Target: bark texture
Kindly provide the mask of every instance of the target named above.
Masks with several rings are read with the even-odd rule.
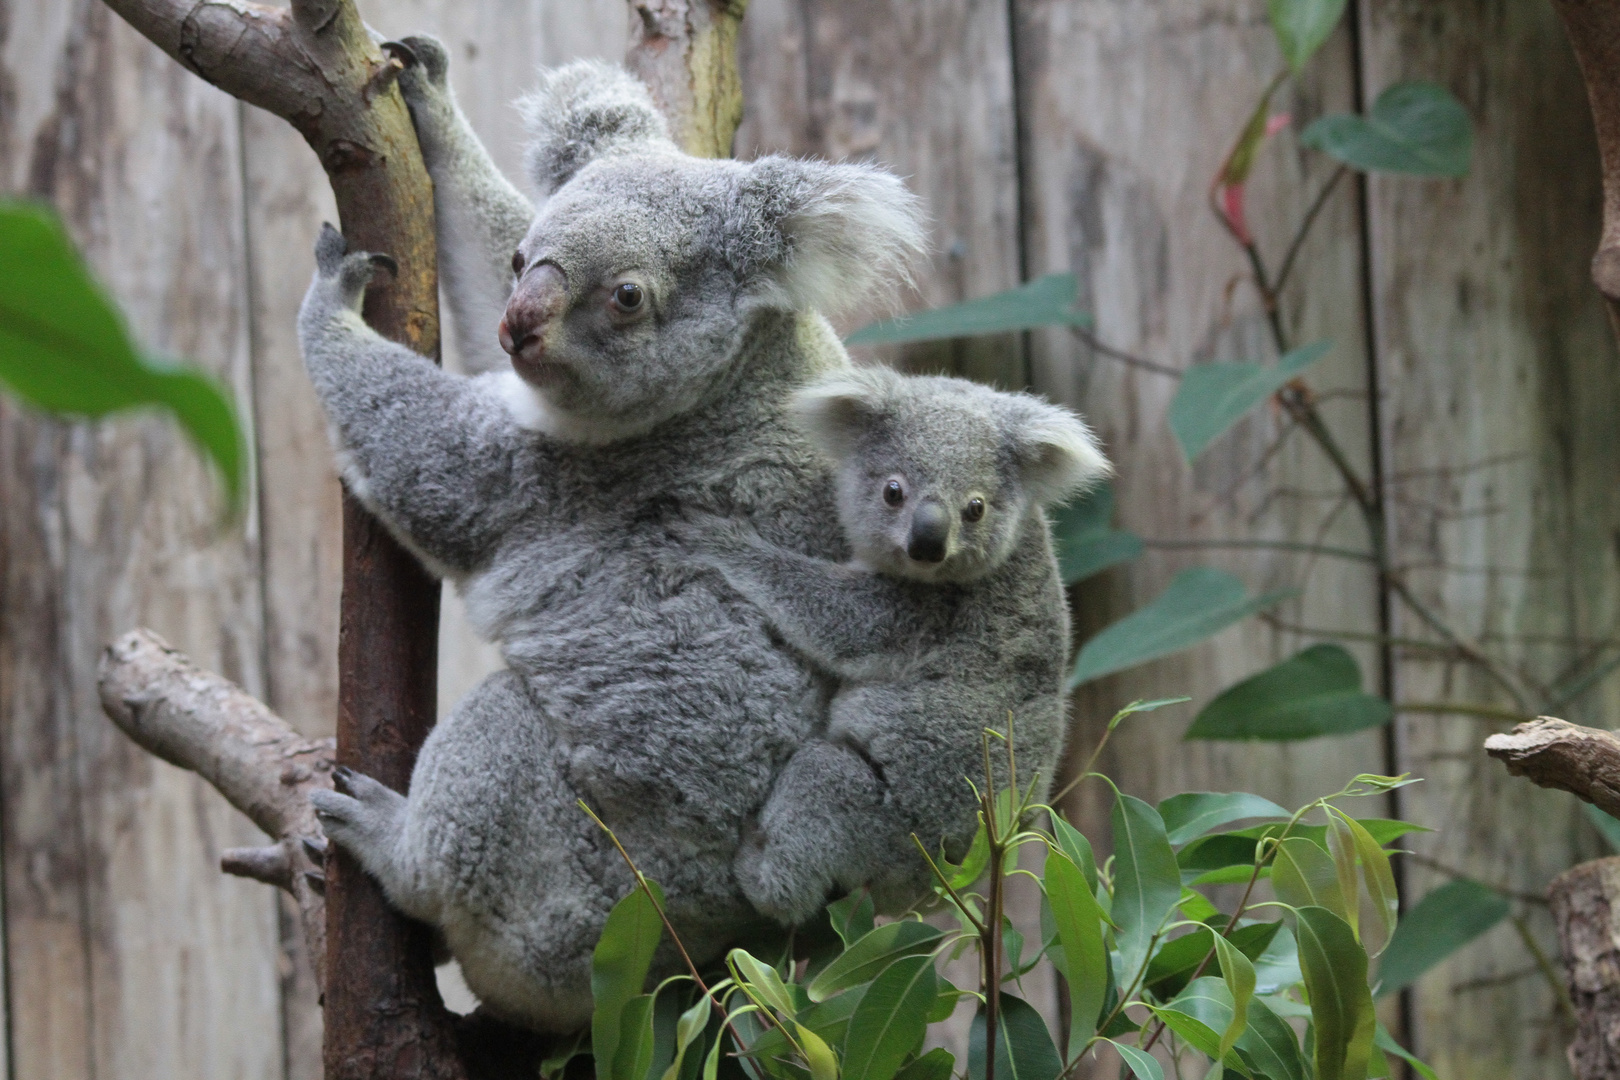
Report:
[[[1552,717],[1541,717],[1532,722],[1518,725],[1512,733],[1491,735],[1485,742],[1486,753],[1503,762],[1511,774],[1526,777],[1539,786],[1570,792],[1614,816],[1620,817],[1620,737],[1613,732],[1576,725]]]
[[[629,0],[635,17],[627,66],[649,85],[655,99],[671,122],[677,144],[696,157],[730,157],[733,138],[742,118],[743,100],[737,61],[738,36],[747,0]]]
[[[1553,0],[1553,6],[1563,21],[1586,84],[1602,163],[1604,201],[1602,232],[1598,248],[1592,260],[1592,279],[1609,303],[1611,324],[1620,335],[1620,6],[1608,0]]]
[[[1549,887],[1548,895],[1558,932],[1567,982],[1579,1021],[1576,1036],[1566,1053],[1575,1080],[1609,1080],[1620,1075],[1620,856],[1584,862],[1556,878]]]

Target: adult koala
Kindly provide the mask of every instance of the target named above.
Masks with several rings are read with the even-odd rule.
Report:
[[[792,390],[849,364],[822,311],[894,288],[923,241],[916,202],[895,177],[874,168],[769,158],[750,163],[692,158],[675,147],[645,88],[618,68],[582,62],[545,74],[540,89],[522,103],[531,133],[527,168],[546,200],[538,213],[498,174],[449,94],[442,46],[420,37],[405,43],[416,62],[401,76],[436,190],[441,265],[468,356],[486,352],[505,296],[499,335],[515,370],[468,379],[453,375],[367,329],[357,309],[380,255],[347,254],[337,232],[326,231],[298,326],[308,371],[329,415],[349,488],[430,566],[458,584],[479,630],[500,644],[509,668],[486,679],[435,728],[421,753],[407,798],[352,772],[315,801],[328,834],[360,859],[402,911],[441,927],[472,988],[497,1015],[540,1030],[571,1031],[590,1017],[590,955],[611,905],[634,884],[615,850],[575,803],[595,808],[666,894],[669,914],[696,960],[710,958],[757,916],[731,873],[740,842],[784,763],[824,725],[829,689],[746,602],[665,527],[687,510],[746,520],[772,543],[823,558],[846,557],[827,470],[784,414]]]

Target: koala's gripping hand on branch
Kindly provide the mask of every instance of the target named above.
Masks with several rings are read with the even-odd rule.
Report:
[[[575,803],[592,805],[666,894],[669,916],[700,963],[761,917],[740,890],[731,869],[783,766],[827,728],[828,675],[784,643],[762,614],[672,530],[687,512],[747,521],[768,543],[820,559],[846,559],[828,467],[786,414],[795,390],[850,366],[821,310],[850,304],[899,285],[922,240],[917,204],[895,177],[871,167],[767,158],[751,163],[690,158],[672,144],[645,88],[617,67],[581,63],[548,73],[522,106],[532,135],[527,157],[538,213],[497,173],[448,92],[442,47],[424,38],[394,46],[414,61],[401,78],[435,186],[443,278],[462,332],[504,352],[500,371],[463,379],[376,335],[357,318],[358,290],[376,258],[343,253],[338,237],[325,235],[299,324],[305,363],[328,417],[347,485],[402,541],[460,589],[476,628],[499,644],[509,667],[482,682],[429,734],[404,797],[356,776],[319,806],[336,839],[356,856],[402,910],[439,925],[473,989],[497,1015],[542,1030],[571,1031],[590,1017],[590,956],[609,909],[634,885],[615,850]]]
[[[695,521],[687,535],[709,551],[729,583],[761,608],[784,639],[839,678],[825,742],[810,743],[789,762],[738,855],[737,874],[744,891],[760,909],[790,924],[811,916],[818,895],[868,883],[880,908],[900,908],[927,890],[930,874],[911,836],[959,861],[977,825],[971,781],[982,784],[981,732],[1013,725],[1021,779],[1039,776],[1041,794],[1054,777],[1063,737],[1062,685],[1068,642],[1066,611],[1042,509],[1105,476],[1109,467],[1078,417],[1030,396],[1005,394],[954,378],[910,378],[875,369],[838,375],[797,395],[797,417],[836,465],[839,518],[857,557],[853,565],[838,564],[770,545],[736,521]]]

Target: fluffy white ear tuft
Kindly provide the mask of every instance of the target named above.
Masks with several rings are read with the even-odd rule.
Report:
[[[772,156],[758,160],[749,168],[738,193],[740,215],[730,237],[733,260],[745,274],[765,272],[774,286],[770,299],[792,309],[818,311],[829,315],[877,300],[892,306],[903,289],[912,283],[911,266],[926,250],[926,232],[920,202],[894,174],[867,164],[834,164]]]
[[[557,189],[592,159],[631,148],[653,146],[673,148],[667,125],[645,85],[620,66],[583,59],[555,69],[541,71],[540,86],[516,102],[530,137],[524,160],[533,184],[542,195]]]
[[[850,370],[807,386],[796,392],[789,405],[790,415],[823,454],[835,462],[842,461],[856,449],[859,438],[884,414],[903,377],[887,368],[874,367]]]
[[[1034,501],[1042,505],[1057,504],[1110,476],[1113,470],[1089,428],[1079,416],[1067,409],[1027,394],[1014,395],[1009,434],[1024,482]]]

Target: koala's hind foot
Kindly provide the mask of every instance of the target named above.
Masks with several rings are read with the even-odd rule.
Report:
[[[396,906],[414,917],[430,919],[406,846],[405,831],[408,803],[406,797],[370,777],[341,766],[334,771],[335,790],[316,789],[309,794],[325,836],[356,858],[367,872],[377,879]]]

